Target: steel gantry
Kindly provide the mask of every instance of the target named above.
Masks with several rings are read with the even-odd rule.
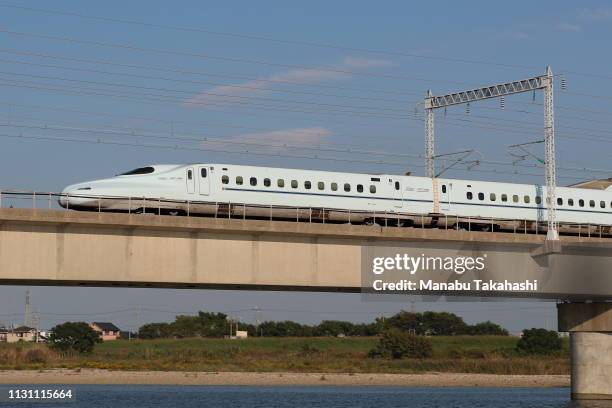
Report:
[[[545,149],[545,176],[547,192],[546,202],[547,212],[548,240],[558,240],[558,231],[556,217],[556,199],[555,195],[556,183],[556,175],[554,129],[553,84],[552,68],[548,66],[544,75],[521,80],[504,83],[438,96],[434,96],[429,89],[424,102],[425,114],[425,148],[427,176],[435,180],[432,186],[436,187],[434,132],[434,110],[441,108],[493,98],[502,98],[509,95],[540,90],[544,90],[544,127]],[[434,191],[434,209],[439,208],[439,203],[435,202],[436,195]]]

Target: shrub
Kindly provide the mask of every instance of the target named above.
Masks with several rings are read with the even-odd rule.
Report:
[[[93,351],[95,344],[102,341],[99,336],[99,334],[90,327],[87,323],[81,322],[67,322],[54,327],[49,338],[49,343],[51,347],[63,351],[75,351],[79,353],[89,353]]]
[[[23,356],[24,362],[29,363],[47,363],[50,359],[50,354],[48,350],[41,348],[31,348],[26,351]]]
[[[557,332],[544,329],[533,328],[524,330],[522,338],[517,343],[516,348],[519,352],[527,354],[541,354],[543,355],[555,353],[562,349],[562,341]]]
[[[432,353],[432,348],[431,339],[411,333],[404,332],[398,329],[392,328],[383,333],[376,347],[368,353],[370,357],[378,357],[398,359],[405,358],[424,358],[431,357]]]

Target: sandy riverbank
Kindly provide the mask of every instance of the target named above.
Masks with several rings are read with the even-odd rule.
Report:
[[[298,386],[329,385],[360,386],[364,385],[462,387],[566,387],[570,385],[569,375],[502,375],[480,374],[444,373],[400,374],[358,373],[354,374],[304,373],[267,373],[245,372],[182,372],[150,371],[118,371],[91,369],[72,370],[68,369],[54,369],[50,370],[12,370],[0,371],[0,384],[153,384],[176,385],[225,385]]]

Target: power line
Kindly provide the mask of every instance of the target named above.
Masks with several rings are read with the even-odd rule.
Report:
[[[20,51],[0,48],[0,52],[18,55],[74,62],[103,65],[125,68],[164,72],[168,73],[218,77],[244,80],[252,82],[271,84],[284,84],[326,89],[332,89],[374,93],[399,95],[412,94],[421,96],[421,92],[397,90],[387,90],[368,88],[360,88],[337,86],[328,84],[324,85],[285,80],[264,78],[249,77],[225,74],[197,71],[185,70],[184,68],[168,67],[163,67],[156,65],[142,65],[119,63],[106,60],[94,59],[96,60],[70,57],[39,53],[28,51]],[[274,88],[266,88],[266,90],[274,92],[300,92],[296,91]],[[356,97],[360,99],[377,100],[391,102],[399,102],[403,103],[403,101],[391,100],[380,98],[363,98]],[[311,93],[315,95],[342,97],[354,97],[350,96]],[[219,85],[230,86],[224,83],[219,83]],[[230,85],[236,87],[242,87],[237,85]]]
[[[225,98],[251,101],[252,100],[258,101],[258,100],[283,103],[289,103],[305,105],[310,105],[327,109],[329,107],[355,109],[371,109],[382,112],[405,112],[405,109],[389,108],[375,108],[368,106],[357,106],[351,105],[333,104],[318,102],[298,101],[294,100],[267,98],[263,97],[243,96],[219,93],[214,93],[202,91],[195,92],[190,90],[138,86],[121,83],[86,80],[82,80],[71,78],[43,75],[30,74],[4,71],[0,71],[0,74],[6,75],[23,76],[44,79],[50,79],[63,81],[97,85],[112,86],[116,87],[179,93],[190,95],[197,94],[194,96],[203,95]],[[239,103],[243,101],[231,101],[231,103]]]
[[[58,89],[56,85],[50,86],[46,84],[34,83],[36,85],[18,85],[14,82],[29,84],[33,82],[21,81],[13,81],[13,83],[0,83],[0,86],[22,87],[34,89],[61,92],[69,94],[81,94],[97,96],[107,96],[112,98],[116,98],[143,101],[168,102],[182,102],[182,100],[164,95],[148,94],[143,98],[142,94],[134,94],[137,96],[96,91],[89,88],[82,88],[72,87],[68,90]],[[283,108],[271,105],[252,105],[244,106],[244,103],[242,107],[287,112],[314,114],[333,114],[338,113],[348,115],[376,117],[401,120],[404,119],[422,121],[421,117],[401,116],[394,116],[375,113],[328,109],[322,112],[314,110],[303,110]],[[511,128],[502,128],[495,126],[488,122],[480,122],[472,120],[467,117],[454,119],[456,121],[470,123],[470,126],[463,125],[453,122],[447,119],[446,124],[451,126],[475,128],[489,130],[505,131],[509,133],[518,134],[533,135],[537,130],[515,125]],[[581,138],[591,141],[599,141],[598,137],[591,134]],[[577,135],[567,135],[562,131],[559,137],[567,137],[573,139],[582,139]],[[219,106],[226,107],[230,105],[226,103],[206,103],[215,106]],[[574,127],[576,129],[595,131],[594,129],[590,129]],[[516,129],[523,129],[529,132],[522,132]],[[77,91],[74,89],[86,89],[83,91]],[[113,85],[120,86],[125,84],[114,84]],[[508,121],[510,119],[500,119]]]
[[[27,135],[22,133],[16,134],[12,134],[0,133],[0,137],[16,139],[26,139],[44,141],[67,142],[80,143],[98,145],[111,145],[133,147],[155,148],[175,150],[202,151],[219,153],[258,156],[290,158],[342,162],[359,163],[363,163],[375,165],[396,166],[406,168],[406,166],[419,167],[424,167],[424,165],[407,162],[392,162],[381,160],[372,160],[352,159],[333,157],[322,157],[317,155],[311,156],[280,153],[275,154],[262,152],[255,152],[247,150],[243,151],[236,151],[186,146],[177,145],[169,145],[149,144],[108,141],[99,139],[93,140],[62,137],[55,137],[32,135]],[[511,174],[541,177],[540,173],[526,173],[515,170],[511,171],[506,170],[500,171],[493,169],[462,169],[454,168],[453,171],[468,172],[493,173],[506,175]],[[563,179],[584,180],[584,177],[578,177],[566,175],[559,177]]]
[[[123,93],[109,93],[105,90],[101,91],[97,89],[77,87],[63,88],[59,85],[30,81],[26,81],[10,79],[10,82],[0,82],[1,86],[25,88],[58,92],[75,95],[104,96],[120,99],[136,100],[142,102],[171,102],[183,104],[189,106],[223,107],[238,106],[247,109],[252,109],[272,111],[298,113],[315,114],[337,116],[351,116],[388,119],[408,119],[389,114],[363,111],[354,111],[337,109],[311,110],[287,108],[280,107],[275,105],[256,104],[252,102],[245,101],[223,102],[208,102],[202,103],[183,99],[165,95],[138,93],[127,94]],[[9,80],[0,78],[0,80],[9,81]]]
[[[267,61],[228,57],[192,52],[134,46],[129,44],[115,43],[78,39],[70,37],[23,32],[0,29],[0,33],[8,34],[18,36],[43,39],[92,46],[103,47],[150,53],[171,55],[206,59],[237,63],[267,66],[323,72],[379,78],[407,80],[412,81],[433,82],[438,83],[443,82],[458,85],[469,85],[464,82],[439,79],[435,79],[386,74],[379,74],[368,72],[329,67],[306,66],[297,64],[293,64],[275,63]]]
[[[307,150],[321,152],[327,152],[376,156],[398,157],[424,159],[423,155],[382,151],[365,150],[350,148],[342,148],[333,146],[327,147],[299,146],[284,144],[274,144],[255,142],[228,140],[206,137],[181,137],[181,133],[171,136],[157,135],[141,133],[137,133],[130,131],[119,132],[114,130],[102,129],[88,129],[68,127],[55,127],[44,124],[36,125],[30,124],[0,123],[0,127],[9,127],[50,131],[69,131],[90,134],[101,134],[142,138],[152,138],[166,140],[180,140],[204,143],[209,143],[225,145],[252,146],[264,148],[287,149]],[[508,162],[479,159],[477,163],[501,166],[521,167],[528,168],[544,168],[535,164],[530,165],[526,164],[519,164],[512,162]],[[612,173],[612,169],[599,169],[583,167],[559,167],[560,170],[602,173],[608,174]],[[452,159],[448,159],[440,158],[441,161],[455,161]]]
[[[198,28],[188,28],[176,26],[150,23],[138,21],[106,17],[95,16],[72,12],[19,6],[5,3],[0,5],[2,7],[18,9],[43,13],[61,15],[108,22],[137,25],[154,28],[192,32],[237,38],[242,39],[273,42],[284,44],[298,45],[323,48],[327,48],[346,51],[361,52],[390,55],[404,57],[417,58],[440,61],[475,64],[512,68],[529,69],[533,69],[536,67],[523,65],[502,63],[482,60],[476,60],[428,55],[387,50],[381,50],[328,44],[313,42],[282,39],[260,36],[218,31],[209,30]]]
[[[347,46],[335,44],[275,38],[257,35],[213,30],[206,29],[154,23],[109,17],[89,15],[75,12],[30,7],[12,4],[4,3],[0,7],[10,8],[33,12],[67,16],[100,21],[140,26],[145,27],[221,36],[238,39],[270,42],[282,44],[332,49],[346,51],[414,58],[429,60],[502,67],[508,68],[533,70],[541,67],[484,60],[428,55],[410,52],[405,52],[394,50],[386,50]],[[610,75],[561,69],[565,74],[606,79],[612,79]]]

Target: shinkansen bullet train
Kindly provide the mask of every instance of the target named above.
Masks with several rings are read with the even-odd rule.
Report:
[[[474,229],[541,228],[547,218],[545,186],[532,185],[380,174],[364,174],[221,164],[192,164],[188,165],[153,165],[139,168],[113,177],[70,185],[64,189],[59,204],[66,208],[89,211],[151,212],[175,215],[191,214],[252,218],[269,217],[292,220],[308,218],[315,221],[424,226],[441,226],[465,229],[467,224]],[[572,225],[604,225],[608,234],[612,223],[612,187],[602,190],[565,187],[557,187],[556,192],[557,221],[568,228]]]

